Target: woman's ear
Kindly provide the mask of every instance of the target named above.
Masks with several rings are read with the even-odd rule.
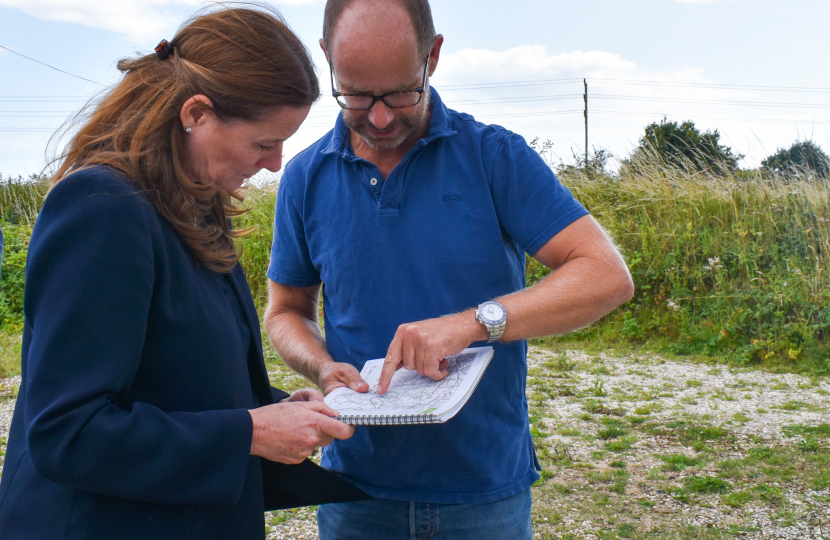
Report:
[[[207,119],[207,115],[214,114],[211,100],[205,95],[199,94],[191,97],[183,104],[180,113],[180,119],[184,130],[189,133],[193,129],[197,128],[205,123]]]

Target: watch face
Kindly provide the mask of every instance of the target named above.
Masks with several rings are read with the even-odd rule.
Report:
[[[480,317],[489,324],[497,324],[503,321],[505,317],[505,311],[502,305],[495,302],[485,302],[479,310]]]

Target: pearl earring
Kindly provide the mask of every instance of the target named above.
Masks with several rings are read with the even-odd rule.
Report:
[[[184,130],[188,133],[191,133],[192,132],[192,128],[193,127],[189,126]]]

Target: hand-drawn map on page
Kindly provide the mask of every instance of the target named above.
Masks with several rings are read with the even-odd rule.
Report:
[[[454,415],[472,393],[492,355],[492,347],[467,349],[457,356],[448,357],[448,375],[440,381],[435,381],[414,371],[401,369],[394,374],[388,390],[384,395],[377,395],[377,387],[383,364],[383,359],[367,361],[360,375],[371,386],[367,393],[359,393],[347,388],[339,388],[329,394],[325,399],[326,404],[340,413],[339,419],[347,421],[352,417],[379,417],[380,421],[367,420],[359,423],[414,423],[444,421]]]

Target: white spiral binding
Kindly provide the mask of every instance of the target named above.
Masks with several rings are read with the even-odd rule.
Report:
[[[351,425],[380,426],[425,424],[438,423],[439,419],[437,415],[431,414],[414,414],[410,415],[388,415],[384,416],[362,415],[341,415],[334,418],[338,420]]]

